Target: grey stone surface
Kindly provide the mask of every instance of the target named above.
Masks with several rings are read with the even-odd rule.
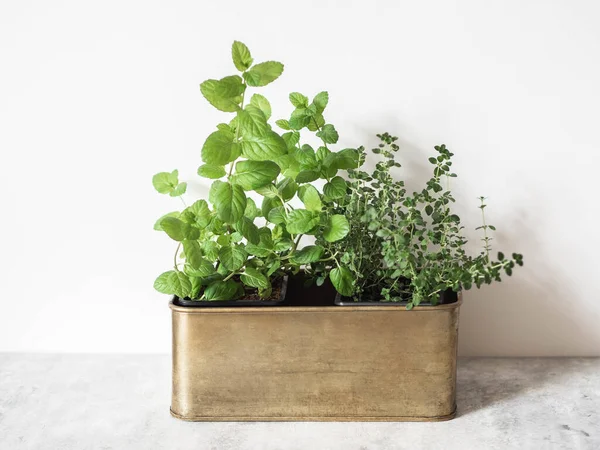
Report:
[[[113,449],[176,450],[180,449],[209,450],[307,450],[464,449],[600,449],[600,359],[569,358],[565,359],[495,359],[489,358],[461,359],[459,363],[458,401],[459,415],[453,421],[437,423],[186,423],[169,416],[170,361],[168,356],[33,355],[0,354],[0,450],[39,449],[60,450]]]

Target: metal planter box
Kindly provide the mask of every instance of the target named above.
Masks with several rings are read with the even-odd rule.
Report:
[[[402,306],[310,306],[189,308],[171,304],[173,325],[173,378],[171,414],[177,418],[193,421],[435,421],[451,419],[455,415],[456,365],[460,300],[456,303],[431,307],[418,307],[409,312]]]

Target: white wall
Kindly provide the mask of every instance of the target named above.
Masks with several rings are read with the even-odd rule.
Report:
[[[112,0],[97,2],[68,0],[51,2],[37,0],[0,3],[0,193],[2,201],[0,228],[0,351],[135,352],[166,352],[170,350],[170,320],[166,297],[153,291],[153,278],[171,264],[173,242],[151,228],[158,215],[179,207],[178,200],[157,195],[150,184],[153,173],[177,168],[191,184],[189,200],[205,191],[196,173],[202,141],[223,116],[204,101],[197,88],[201,81],[234,73],[228,52],[234,38],[247,43],[257,61],[273,59],[286,63],[283,77],[262,91],[273,103],[275,117],[284,117],[292,110],[286,99],[291,90],[313,95],[324,88],[331,93],[327,117],[340,131],[342,146],[374,145],[374,134],[385,130],[400,136],[409,178],[419,178],[434,145],[444,143],[456,154],[456,194],[461,214],[469,227],[478,225],[477,195],[489,196],[489,218],[498,228],[496,246],[525,254],[525,267],[501,285],[466,293],[461,320],[461,353],[467,355],[600,355],[600,267],[597,256],[598,202],[595,198],[600,162],[600,28],[600,7],[594,0],[532,1],[398,1],[229,2]]]

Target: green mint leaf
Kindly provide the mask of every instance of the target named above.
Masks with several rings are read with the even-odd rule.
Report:
[[[242,236],[246,238],[248,242],[253,244],[258,245],[260,241],[260,237],[258,227],[254,224],[252,220],[246,216],[239,220],[235,226],[236,230],[242,234]]]
[[[250,104],[260,109],[263,113],[267,121],[271,116],[272,112],[271,110],[271,106],[269,102],[265,97],[260,94],[254,94],[250,100]]]
[[[339,136],[334,126],[330,124],[325,124],[327,125],[323,125],[320,131],[316,133],[316,136],[321,138],[326,144],[334,144],[338,142]]]
[[[234,143],[235,136],[232,132],[224,130],[218,130],[209,135],[204,144],[201,151],[201,155],[203,162],[207,164],[221,166],[233,161],[240,156],[240,149],[238,144]]]
[[[242,282],[247,286],[264,289],[267,289],[270,285],[269,281],[265,275],[258,270],[250,267],[246,267],[244,273],[240,277]]]
[[[326,241],[330,242],[334,242],[338,241],[342,239],[349,233],[350,227],[348,221],[344,215],[337,214],[329,217],[324,231],[324,237]]]
[[[243,266],[246,261],[248,255],[245,250],[238,246],[231,247],[230,245],[226,247],[222,247],[219,252],[219,259],[221,262],[229,271],[234,272],[238,270]]]
[[[181,212],[175,211],[166,214],[162,216],[155,222],[154,226],[154,230],[161,231],[163,231],[161,224],[162,220],[167,217],[172,217],[179,218]]]
[[[216,281],[208,285],[204,291],[203,296],[207,301],[221,301],[237,299],[243,294],[243,289],[240,284],[232,280],[225,281]]]
[[[244,216],[248,218],[253,221],[256,217],[260,216],[260,211],[257,207],[256,204],[253,199],[249,198],[247,198],[247,205],[244,212]]]
[[[286,221],[284,209],[282,206],[281,206],[273,208],[269,211],[267,220],[272,223],[275,224],[282,224]]]
[[[288,121],[283,119],[276,120],[275,124],[281,128],[281,129],[286,130],[290,130],[290,126]]]
[[[153,185],[157,192],[164,194],[168,194],[172,192],[177,186],[179,184],[178,179],[178,171],[174,170],[173,172],[162,172],[158,173],[153,176],[152,181]]]
[[[175,295],[181,298],[184,298],[190,295],[192,287],[189,278],[182,272],[172,270],[162,274],[154,281],[154,288],[159,292],[172,295]]]
[[[172,197],[177,197],[182,195],[186,192],[187,188],[187,182],[183,182],[178,184],[174,190],[168,194]]]
[[[216,108],[225,112],[233,112],[237,111],[242,100],[242,94],[246,90],[241,77],[236,75],[226,77],[219,80],[210,79],[203,82],[200,86],[201,94]]]
[[[296,183],[306,183],[314,181],[318,179],[319,177],[319,172],[312,170],[303,170],[298,173],[295,179]]]
[[[204,258],[201,258],[196,261],[194,266],[190,263],[186,263],[184,268],[184,272],[190,277],[199,278],[203,279],[211,276],[215,274],[216,272],[215,268],[212,262]]]
[[[289,120],[289,127],[293,130],[300,130],[308,125],[311,120],[312,116],[311,112],[306,108],[296,108],[292,113]]]
[[[246,196],[241,186],[217,180],[213,183],[209,192],[209,198],[215,207],[219,218],[226,223],[233,224],[242,218],[246,207],[247,201]]]
[[[330,182],[326,183],[323,189],[324,194],[330,199],[337,199],[342,198],[346,196],[347,186],[346,181],[342,178],[338,176],[332,178]]]
[[[297,108],[307,108],[308,106],[308,98],[302,94],[297,92],[294,92],[289,94],[289,99],[293,106]]]
[[[279,166],[273,162],[269,161],[258,161],[249,160],[245,161],[241,161],[236,164],[236,171],[231,179],[232,183],[239,185],[246,191],[257,189],[269,184],[276,179],[280,172]]]
[[[258,161],[271,161],[278,157],[287,153],[287,147],[284,140],[276,133],[271,131],[262,137],[257,137],[245,138],[242,144],[242,155],[248,159]]]
[[[348,297],[353,295],[354,286],[354,282],[352,274],[348,268],[344,267],[337,267],[331,271],[329,275],[333,285],[338,292],[342,295]]]
[[[202,251],[199,242],[195,240],[182,241],[184,255],[187,263],[194,267],[198,267],[202,262]]]
[[[292,259],[295,263],[302,264],[309,264],[318,261],[322,256],[324,252],[324,248],[320,246],[316,245],[311,245],[303,248],[299,251],[294,254]]]
[[[239,71],[243,72],[249,69],[253,62],[253,59],[249,50],[247,46],[241,42],[237,41],[234,41],[232,47],[232,58],[235,66]]]
[[[205,200],[199,200],[187,208],[194,216],[194,220],[196,225],[200,228],[204,228],[208,226],[211,220],[211,213],[207,203]]]
[[[353,149],[345,149],[336,153],[332,153],[325,158],[324,163],[323,161],[324,166],[342,170],[353,169],[358,167],[359,159],[359,154],[357,150]]]
[[[292,234],[303,234],[307,233],[313,229],[319,222],[319,216],[311,211],[303,209],[296,209],[289,212],[287,218],[287,231]]]
[[[174,217],[166,217],[161,221],[160,225],[165,233],[174,240],[180,242],[186,240],[195,240],[199,238],[199,230],[180,220]]]
[[[284,67],[281,63],[273,61],[269,61],[257,64],[243,74],[243,76],[249,86],[256,87],[265,86],[277,79],[282,74]]]
[[[292,199],[296,193],[298,188],[298,184],[290,177],[286,177],[277,183],[276,187],[281,197],[286,201]]]
[[[328,92],[324,91],[319,93],[314,97],[313,102],[316,108],[318,113],[323,113],[323,112],[326,107],[328,103],[329,95],[328,97]]]
[[[320,196],[316,188],[311,185],[303,185],[301,191],[299,190],[298,192],[300,200],[304,203],[305,208],[310,211],[319,212],[322,208],[322,204]]]
[[[261,109],[253,105],[248,105],[244,110],[240,110],[237,115],[240,132],[243,138],[260,137],[266,136],[271,130],[264,113]]]
[[[204,164],[198,168],[197,174],[205,178],[214,179],[218,179],[224,177],[226,174],[225,168],[221,165],[208,164]]]

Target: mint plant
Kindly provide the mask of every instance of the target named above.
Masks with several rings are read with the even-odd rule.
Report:
[[[248,94],[249,88],[263,87],[276,80],[283,72],[284,66],[280,62],[270,61],[255,64],[248,47],[237,41],[232,45],[232,57],[235,68],[242,74],[207,80],[200,85],[201,94],[216,109],[234,116],[226,123],[220,123],[207,138],[201,150],[202,165],[198,168],[198,175],[213,180],[207,199],[199,199],[182,210],[168,213],[156,222],[155,229],[164,232],[177,243],[172,269],[165,272],[156,279],[154,287],[160,292],[184,298],[208,300],[232,300],[256,291],[261,298],[270,298],[274,286],[284,275],[295,274],[304,268],[315,273],[326,274],[339,268],[331,266],[334,259],[325,246],[344,239],[351,228],[339,205],[345,196],[346,182],[336,174],[340,170],[358,167],[359,151],[355,149],[332,150],[331,146],[337,143],[339,136],[334,126],[326,121],[323,114],[329,100],[327,91],[319,93],[311,100],[296,91],[288,96],[294,108],[289,119],[275,122],[284,133],[275,132],[269,122],[272,114],[270,102],[260,93]],[[152,183],[159,193],[182,198],[188,184],[180,182],[176,171],[156,173]],[[301,140],[301,131],[313,133],[322,143],[316,150]],[[303,235],[314,235],[315,245],[300,247]],[[318,180],[325,184],[322,192],[312,183]],[[258,205],[249,195],[251,191],[261,198]],[[303,207],[291,204],[296,197]]]
[[[350,225],[349,235],[342,241],[327,244],[326,248],[342,265],[337,274],[331,273],[331,279],[338,292],[344,296],[365,300],[378,300],[396,302],[406,301],[408,310],[425,301],[437,304],[441,293],[449,289],[457,291],[501,280],[502,272],[510,276],[514,267],[523,264],[523,256],[514,252],[509,259],[500,251],[495,261],[490,256],[492,238],[487,235],[489,231],[495,231],[495,226],[486,223],[484,198],[480,196],[482,217],[483,251],[475,256],[468,256],[464,248],[467,242],[461,233],[460,218],[451,211],[451,204],[455,202],[450,189],[450,179],[457,176],[451,170],[453,154],[443,145],[434,147],[438,155],[428,158],[433,167],[432,176],[421,191],[408,194],[403,181],[395,181],[390,172],[392,168],[402,166],[395,160],[398,151],[397,138],[385,133],[378,136],[382,143],[371,152],[382,157],[371,173],[358,169],[349,169],[348,196],[342,205]],[[359,148],[359,163],[361,167],[366,159],[366,152]]]

